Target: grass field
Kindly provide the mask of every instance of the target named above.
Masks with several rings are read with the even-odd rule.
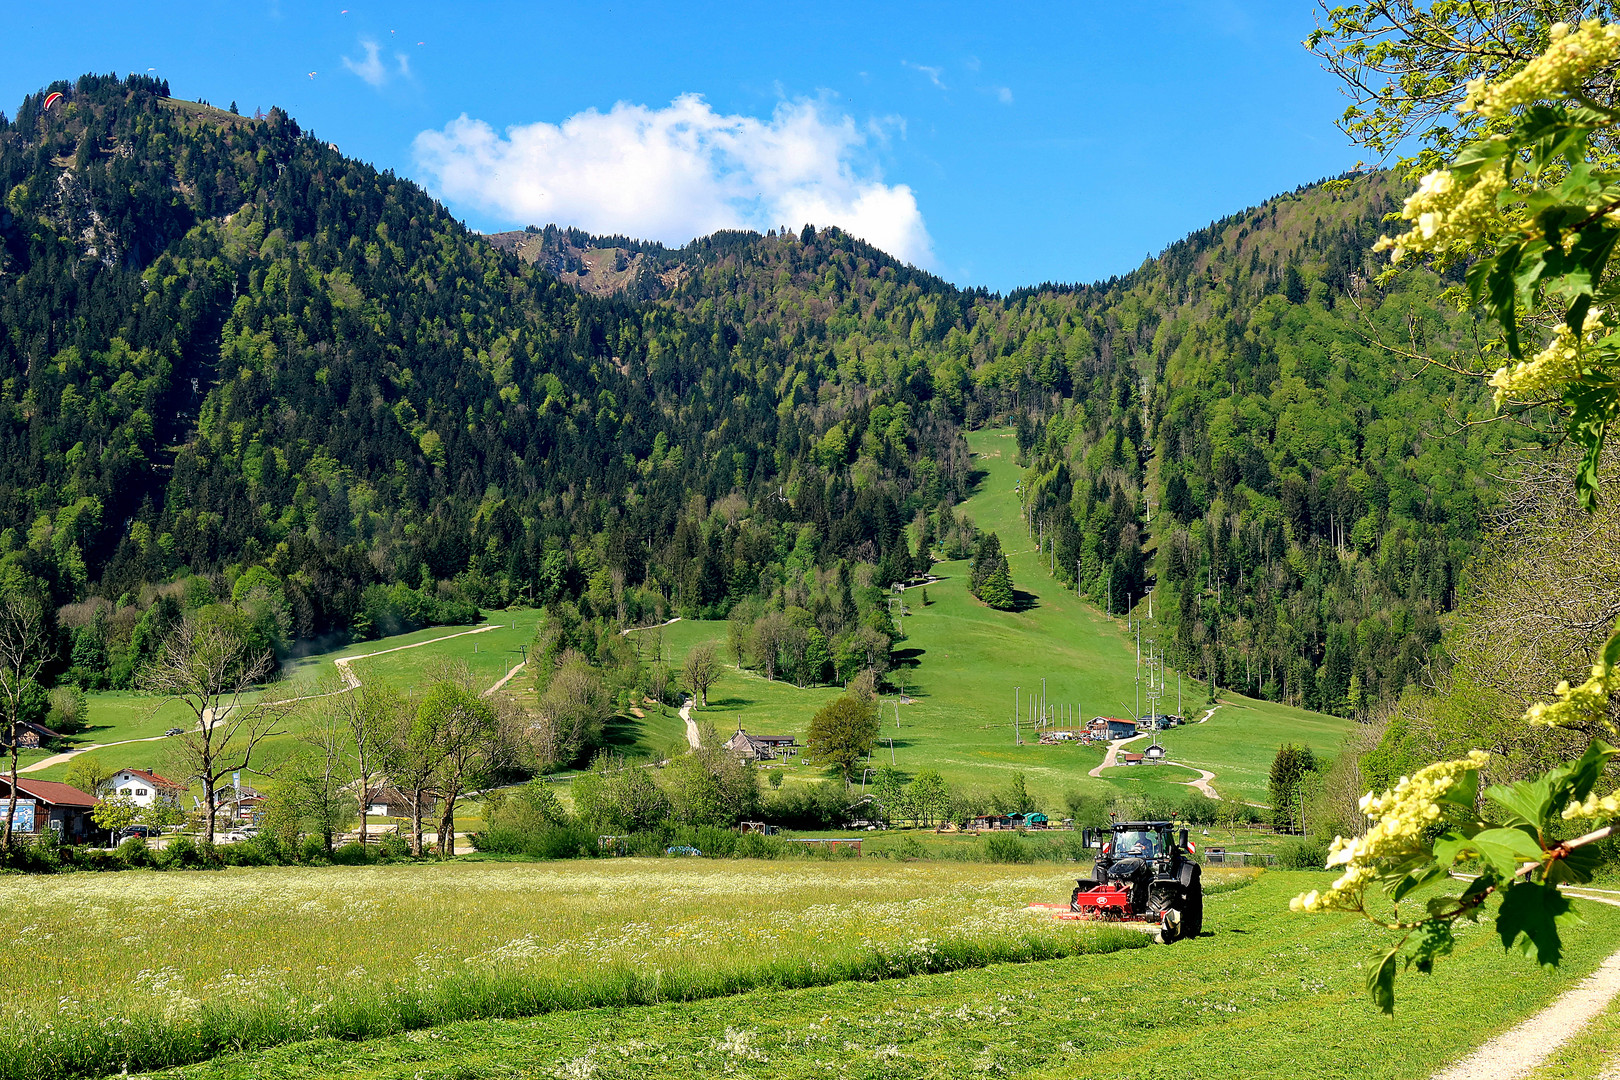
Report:
[[[0,986],[0,1077],[111,1073],[124,1065],[197,1061],[245,1039],[263,1045],[318,1036],[378,1034],[473,1016],[514,1015],[622,1001],[702,998],[762,985],[816,985],[847,977],[876,978],[1012,958],[1061,956],[1145,944],[1140,933],[1054,924],[1025,910],[1027,902],[1064,896],[1068,874],[1050,868],[848,860],[733,863],[630,859],[545,865],[485,862],[319,869],[283,868],[0,879],[0,909],[7,913],[13,957],[28,956]]]
[[[436,659],[465,661],[477,686],[489,687],[523,659],[516,646],[532,641],[536,616],[533,611],[490,611],[480,627],[435,627],[374,641],[366,641],[286,661],[283,671],[293,693],[313,693],[339,684],[335,660],[353,657],[370,657],[357,660],[351,668],[362,681],[380,679],[408,688],[419,682]],[[154,738],[173,726],[190,727],[196,719],[179,701],[128,692],[87,694],[89,728],[60,749],[77,749],[96,744],[126,743],[94,751],[116,768],[131,767],[164,771],[171,747],[163,741],[132,741]],[[290,735],[265,741],[263,763],[270,768],[290,753],[295,739]],[[61,780],[66,776],[68,762],[28,774],[36,779]],[[28,766],[58,751],[34,751],[24,756],[21,764]],[[515,692],[525,686],[520,678],[509,684]]]
[[[1284,1080],[1344,1077],[1397,1080],[1425,1077],[1539,1008],[1594,967],[1620,938],[1620,912],[1594,905],[1583,909],[1590,925],[1570,937],[1565,968],[1550,973],[1504,954],[1488,928],[1466,928],[1456,950],[1431,976],[1402,975],[1396,1016],[1382,1017],[1367,1000],[1362,983],[1375,935],[1350,917],[1307,917],[1287,912],[1288,895],[1321,882],[1321,875],[1265,873],[1251,886],[1209,897],[1205,936],[1170,946],[982,968],[882,982],[853,982],[796,990],[764,989],[709,1001],[570,1011],[526,1019],[459,1023],[356,1043],[326,1039],[227,1057],[161,1075],[192,1080],[257,1080],[554,1077],[842,1076],[868,1078],[1008,1076],[1145,1080],[1240,1076]],[[1062,873],[1023,872],[1011,877],[995,903],[1012,905],[1045,888],[1059,893],[1069,880]],[[868,859],[843,883],[874,900],[898,880],[881,875],[867,884]],[[720,895],[736,898],[735,884],[700,892],[695,903],[706,908]],[[767,867],[759,888],[774,884]],[[321,901],[336,910],[339,895]]]

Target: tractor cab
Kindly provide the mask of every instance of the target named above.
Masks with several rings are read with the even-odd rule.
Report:
[[[1202,926],[1201,867],[1191,859],[1192,849],[1185,829],[1176,830],[1170,821],[1116,822],[1104,831],[1092,878],[1078,880],[1071,900],[1070,911],[1085,918],[1145,922],[1158,926],[1162,940],[1197,936]]]

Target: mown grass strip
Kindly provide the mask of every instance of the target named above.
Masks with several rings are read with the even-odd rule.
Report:
[[[787,990],[912,977],[1010,963],[1024,963],[1146,947],[1149,937],[1133,931],[1101,926],[1079,930],[1031,932],[1007,938],[983,940],[960,938],[915,943],[899,952],[867,947],[841,955],[776,959],[728,970],[637,970],[628,966],[607,969],[590,978],[565,981],[489,972],[458,974],[425,989],[379,993],[368,987],[362,995],[311,1005],[296,1000],[285,1007],[206,1002],[176,1021],[159,1009],[132,1017],[103,1016],[80,1023],[43,1025],[0,1051],[0,1076],[8,1080],[49,1080],[151,1070],[195,1063],[217,1056],[317,1038],[360,1040],[466,1020],[520,1018],[562,1011],[700,1001],[762,989]]]

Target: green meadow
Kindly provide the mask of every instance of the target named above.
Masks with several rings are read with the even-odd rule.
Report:
[[[1193,770],[1151,765],[1117,768],[1096,779],[1086,774],[1104,760],[1102,748],[1072,744],[1041,746],[1027,722],[1031,695],[1043,692],[1051,713],[1061,703],[1083,722],[1096,715],[1131,716],[1135,707],[1136,646],[1122,619],[1113,619],[1058,586],[1023,530],[1015,486],[1019,477],[1010,432],[982,431],[968,436],[982,478],[974,495],[959,508],[983,530],[998,532],[1025,606],[1018,612],[996,612],[967,594],[965,561],[937,563],[938,582],[906,591],[905,640],[896,645],[897,672],[910,702],[896,706],[894,694],[883,700],[881,737],[873,759],[890,760],[909,775],[932,767],[953,784],[997,788],[1022,772],[1030,789],[1054,805],[1070,790],[1110,794],[1119,790],[1184,798]],[[1350,721],[1224,692],[1210,719],[1158,734],[1171,760],[1217,773],[1213,785],[1223,796],[1265,801],[1269,766],[1279,744],[1303,741],[1331,755]],[[696,717],[727,733],[742,725],[755,734],[805,734],[814,711],[839,692],[836,688],[800,688],[730,666]],[[662,654],[676,663],[698,642],[713,642],[727,660],[725,622],[679,621],[637,634],[661,636]],[[1207,686],[1183,679],[1181,713],[1196,721],[1206,713]],[[1176,710],[1174,672],[1164,709]],[[1023,706],[1015,733],[1014,698]],[[805,775],[803,767],[789,766],[789,778]]]

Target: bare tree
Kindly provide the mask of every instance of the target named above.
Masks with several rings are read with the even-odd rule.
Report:
[[[171,752],[179,772],[204,786],[207,840],[214,841],[220,781],[235,772],[249,770],[258,747],[267,738],[285,733],[280,725],[295,706],[291,700],[268,691],[253,696],[254,688],[271,674],[275,660],[270,650],[254,651],[238,631],[217,621],[203,622],[188,616],[170,635],[153,663],[144,670],[136,683],[141,689],[182,700],[197,718],[196,727],[176,738]]]
[[[345,753],[348,759],[348,770],[355,778],[360,842],[365,845],[369,838],[367,814],[371,790],[385,775],[390,738],[398,718],[409,711],[408,700],[390,685],[372,681],[349,693],[335,695],[328,699],[331,709],[347,730],[348,736]]]
[[[311,825],[321,837],[327,852],[333,851],[335,836],[346,828],[354,808],[345,787],[350,777],[346,765],[350,754],[348,725],[339,711],[319,707],[298,740],[304,745],[278,772],[291,805],[301,824]]]
[[[686,658],[683,668],[683,678],[702,706],[707,707],[707,691],[717,682],[720,672],[720,665],[714,646],[708,643],[703,643],[693,648]]]
[[[9,790],[6,816],[0,834],[0,850],[10,851],[12,844],[12,827],[18,800],[18,773],[24,721],[32,699],[39,695],[36,677],[42,665],[45,634],[42,606],[35,598],[24,596],[13,596],[0,601],[0,734],[4,735],[4,745],[9,754]]]

